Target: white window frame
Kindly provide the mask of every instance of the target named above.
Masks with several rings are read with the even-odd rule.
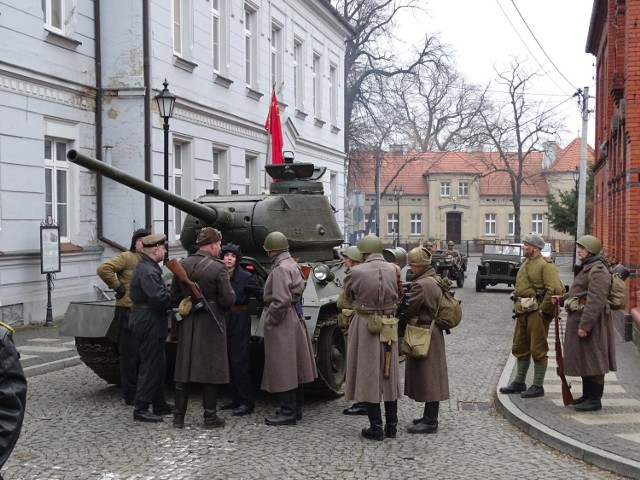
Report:
[[[212,154],[212,189],[219,192],[222,190],[220,189],[221,181],[220,169],[222,162],[222,158],[225,152],[220,150],[213,147]]]
[[[422,235],[422,214],[418,213],[410,213],[410,235]]]
[[[313,91],[312,97],[313,99],[314,117],[318,119],[322,119],[322,113],[321,109],[322,105],[322,56],[319,52],[313,51],[312,73]]]
[[[335,63],[331,63],[329,72],[329,82],[330,110],[330,121],[332,126],[337,126],[338,112],[338,67]]]
[[[60,240],[65,243],[70,241],[70,195],[71,190],[70,185],[70,177],[69,164],[66,158],[66,153],[69,148],[69,140],[47,136],[44,138],[44,152],[43,152],[45,171],[45,217],[51,215],[53,219],[59,227]],[[64,174],[64,201],[61,201],[60,196],[62,192],[59,189],[59,176]],[[51,142],[50,155],[53,158],[47,158],[46,148],[47,142]],[[64,154],[58,155],[58,146],[64,146]],[[61,220],[60,215],[61,210],[64,214],[64,220]],[[51,184],[47,185],[50,178]]]
[[[257,34],[256,30],[257,26],[257,8],[245,2],[243,11],[244,27],[244,59],[245,83],[248,88],[253,88],[257,77]]]
[[[245,188],[245,194],[253,194],[257,193],[255,185],[258,185],[257,172],[258,159],[258,155],[253,153],[245,153],[245,178],[244,182]]]
[[[303,111],[304,85],[304,45],[301,39],[294,37],[293,71],[294,97],[294,105],[298,110]]]
[[[271,26],[270,58],[271,66],[271,86],[275,85],[277,89],[282,81],[283,50],[283,26],[274,20],[273,19]]]
[[[515,213],[509,213],[508,216],[508,236],[514,236],[515,234]]]
[[[544,214],[540,213],[536,214],[532,214],[532,232],[542,235],[544,231],[544,221],[543,223]]]
[[[485,214],[485,235],[488,236],[495,236],[496,234],[496,214],[494,213],[489,213]]]
[[[469,195],[469,182],[467,181],[459,181],[458,184],[458,195],[461,196],[465,196],[465,197]]]
[[[449,197],[450,195],[450,181],[441,181],[440,184],[440,196],[443,197]]]
[[[185,196],[185,166],[186,157],[185,152],[188,150],[183,142],[175,142],[174,147],[172,161],[171,188],[172,193],[181,196]],[[174,238],[179,240],[184,213],[180,210],[174,207],[173,212],[173,220]]]
[[[212,59],[213,69],[215,73],[220,73],[222,62],[222,42],[223,38],[222,23],[223,21],[221,13],[221,4],[224,0],[211,0],[212,38]]]
[[[389,235],[398,234],[399,226],[398,216],[397,213],[388,213],[387,216],[387,235]]]
[[[66,0],[44,0],[43,4],[44,8],[44,24],[46,29],[63,35],[65,34]],[[58,18],[55,19],[57,24],[54,24],[54,13],[56,10],[58,14]]]
[[[338,202],[338,180],[337,173],[332,171],[330,174],[330,190],[329,195],[330,201],[333,206],[337,206]]]

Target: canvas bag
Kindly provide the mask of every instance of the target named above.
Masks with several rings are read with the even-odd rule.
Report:
[[[408,323],[405,331],[401,348],[402,353],[411,358],[427,358],[431,340],[431,335],[435,325],[435,319],[432,320],[430,328],[425,328]]]
[[[456,327],[460,323],[462,318],[461,301],[455,298],[450,290],[451,281],[447,278],[446,280],[438,276],[428,276],[441,288],[441,294],[437,310],[434,318],[440,327],[446,330]]]
[[[607,304],[611,310],[620,310],[626,308],[627,294],[627,287],[625,282],[618,273],[614,272],[609,268],[609,270],[612,276],[611,283],[607,299]],[[591,269],[589,272],[589,281],[591,281]]]

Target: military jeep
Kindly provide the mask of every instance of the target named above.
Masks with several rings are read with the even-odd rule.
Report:
[[[456,281],[458,287],[462,288],[464,284],[465,273],[467,269],[468,258],[467,255],[460,252],[460,256],[459,260],[455,259],[453,255],[447,250],[437,250],[432,254],[431,263],[435,269],[437,274],[444,278],[450,278],[452,282]]]
[[[494,286],[500,284],[506,284],[511,287],[515,285],[518,271],[524,259],[521,244],[485,244],[476,277],[476,291],[480,292],[489,285]]]

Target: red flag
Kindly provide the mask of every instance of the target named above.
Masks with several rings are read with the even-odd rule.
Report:
[[[280,164],[284,163],[283,158],[283,138],[278,101],[277,100],[275,90],[273,90],[269,114],[265,124],[265,128],[271,136],[272,151],[271,164]]]

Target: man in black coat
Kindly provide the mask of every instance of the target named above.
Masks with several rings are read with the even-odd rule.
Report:
[[[13,329],[0,321],[0,468],[6,463],[19,437],[26,407],[27,383],[19,360],[20,356],[14,345],[12,337]]]
[[[231,285],[236,295],[236,300],[230,311],[225,314],[227,330],[227,341],[231,382],[232,401],[221,406],[222,409],[233,409],[233,416],[240,416],[252,413],[254,406],[254,397],[251,380],[250,369],[250,351],[251,321],[249,309],[251,295],[262,302],[263,298],[263,289],[253,275],[240,266],[242,255],[240,246],[230,243],[223,246],[221,250],[221,255],[229,273]]]
[[[167,311],[171,303],[170,293],[162,278],[162,271],[158,264],[164,257],[166,237],[162,234],[155,234],[141,238],[144,255],[132,273],[130,297],[133,304],[130,317],[130,326],[139,343],[140,363],[133,416],[135,420],[150,422],[161,422],[163,415],[174,413],[174,407],[165,401],[164,384],[166,371],[165,343],[168,332],[168,322]],[[149,412],[149,404],[153,404],[153,413]]]

